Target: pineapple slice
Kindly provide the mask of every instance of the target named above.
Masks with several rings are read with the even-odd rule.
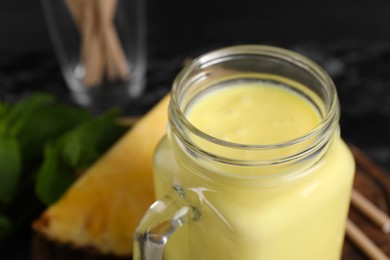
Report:
[[[80,178],[73,184],[60,200],[48,208],[33,224],[33,229],[50,240],[78,248],[91,248],[102,254],[108,254],[118,256],[130,256],[132,252],[132,239],[137,224],[144,213],[154,200],[152,169],[152,161],[153,153],[159,141],[166,132],[167,120],[167,109],[169,101],[169,95],[167,95],[127,133],[99,160]]]

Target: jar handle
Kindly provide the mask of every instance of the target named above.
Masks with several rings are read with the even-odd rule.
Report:
[[[200,219],[200,211],[188,203],[185,198],[185,193],[182,187],[178,185],[173,185],[173,191],[161,199],[153,203],[153,204],[147,211],[137,227],[134,236],[134,245],[133,260],[159,260],[163,259],[163,250],[169,238],[173,233],[175,231],[186,223]]]

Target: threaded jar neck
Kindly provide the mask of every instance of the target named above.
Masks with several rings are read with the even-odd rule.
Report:
[[[314,160],[326,152],[329,142],[338,128],[339,114],[339,108],[338,99],[335,87],[329,75],[318,65],[302,55],[283,49],[269,46],[253,45],[244,45],[220,49],[200,56],[182,70],[174,81],[172,92],[172,98],[169,110],[170,137],[187,155],[222,164],[235,166],[260,167],[272,167],[283,165],[296,165],[302,162]],[[278,143],[268,144],[240,144],[219,139],[202,131],[190,123],[185,114],[186,110],[192,101],[200,94],[215,86],[236,80],[243,81],[264,80],[282,84],[292,89],[305,98],[317,109],[322,121],[310,131],[294,139]],[[241,150],[250,155],[243,158],[232,157],[203,149],[195,141],[194,137],[208,143],[213,146],[235,151]]]

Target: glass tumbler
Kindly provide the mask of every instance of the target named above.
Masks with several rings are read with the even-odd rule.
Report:
[[[99,113],[112,107],[123,107],[129,105],[132,99],[141,95],[145,86],[146,52],[145,35],[146,31],[144,1],[140,0],[41,0],[50,36],[62,69],[63,74],[74,100],[79,104]]]

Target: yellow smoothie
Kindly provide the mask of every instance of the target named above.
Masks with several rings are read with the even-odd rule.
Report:
[[[195,156],[190,156],[181,149],[172,136],[165,138],[158,147],[155,157],[155,181],[156,193],[159,198],[170,192],[173,184],[177,184],[185,189],[187,201],[201,212],[201,218],[185,225],[172,235],[167,245],[164,259],[169,260],[197,259],[224,260],[228,259],[247,260],[261,259],[266,260],[292,259],[303,260],[326,260],[339,259],[344,235],[344,228],[348,207],[354,169],[352,156],[336,130],[326,152],[317,158],[311,158],[304,162],[301,168],[290,165],[285,167],[248,165],[239,167],[224,163],[211,162]],[[199,95],[186,107],[185,114],[188,121],[198,129],[210,136],[233,143],[249,145],[268,145],[288,142],[306,134],[318,126],[322,120],[323,112],[321,106],[313,105],[309,98],[317,99],[314,94],[302,86],[298,88],[290,87],[270,81],[257,81],[249,83],[238,82],[209,90]],[[300,145],[284,149],[277,149],[271,153],[262,152],[252,153],[244,149],[230,149],[207,142],[195,136],[190,136],[193,142],[202,149],[220,157],[246,160],[283,158],[302,149]]]
[[[206,133],[214,137],[227,141],[244,144],[257,144],[262,145],[279,143],[289,141],[307,133],[319,124],[321,120],[321,116],[314,106],[304,99],[298,94],[284,87],[268,82],[257,83],[235,84],[234,87],[227,87],[210,91],[193,102],[194,104],[188,108],[187,115],[187,119],[196,127]]]

